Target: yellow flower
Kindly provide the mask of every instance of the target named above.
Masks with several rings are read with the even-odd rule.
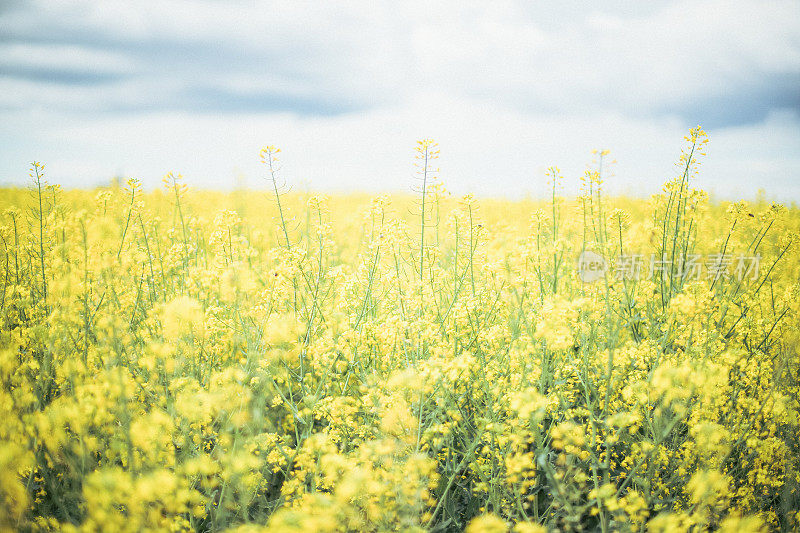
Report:
[[[162,322],[164,333],[167,338],[174,339],[184,335],[202,331],[204,317],[201,305],[197,300],[186,296],[179,296],[168,303],[164,308],[162,315]]]
[[[465,533],[504,533],[508,531],[508,526],[505,521],[496,515],[492,514],[485,514],[471,520],[465,529]]]

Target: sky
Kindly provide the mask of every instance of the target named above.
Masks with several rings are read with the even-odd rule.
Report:
[[[411,191],[414,184],[414,146],[418,139],[433,138],[440,145],[440,178],[452,193],[510,197],[545,196],[547,167],[556,166],[564,173],[565,194],[575,194],[594,149],[608,149],[616,163],[607,167],[606,190],[612,194],[651,195],[674,175],[685,133],[699,123],[711,138],[696,184],[722,199],[753,198],[761,188],[769,198],[784,202],[800,201],[800,1],[737,0],[558,2],[502,1],[352,1],[118,0],[0,1],[0,185],[26,185],[31,160],[45,162],[49,181],[69,188],[106,185],[113,176],[136,177],[148,187],[157,187],[166,172],[181,173],[190,186],[205,188],[264,187],[266,172],[257,155],[264,145],[282,148],[281,176],[294,188],[321,191]]]

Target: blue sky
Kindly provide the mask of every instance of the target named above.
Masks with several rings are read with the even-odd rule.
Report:
[[[652,194],[674,173],[683,135],[692,126],[702,124],[712,140],[697,184],[724,198],[751,197],[762,187],[770,197],[788,202],[800,200],[800,3],[795,1],[553,2],[550,7],[538,2],[269,2],[206,0],[0,1],[0,184],[25,184],[30,160],[47,162],[50,180],[70,187],[104,184],[114,175],[134,176],[153,187],[167,171],[181,172],[190,185],[225,189],[242,182],[258,188],[264,174],[258,159],[259,148],[270,143],[283,148],[283,176],[297,187],[321,190],[409,190],[412,184],[414,140],[431,136],[442,146],[441,177],[452,192],[497,196],[539,195],[545,188],[545,168],[559,165],[573,193],[594,148],[608,148],[617,161],[606,183],[610,192]]]

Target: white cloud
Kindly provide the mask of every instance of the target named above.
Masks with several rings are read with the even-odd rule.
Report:
[[[0,75],[0,108],[39,110],[46,110],[60,115],[64,110],[86,113],[80,120],[90,119],[93,113],[119,108],[132,108],[153,106],[163,99],[180,97],[180,93],[186,88],[185,81],[172,79],[159,80],[135,78],[88,85],[74,83],[70,84],[62,84],[51,82],[43,82]],[[27,128],[37,127],[34,123]]]
[[[13,43],[9,44],[0,44],[0,68],[19,68],[78,72],[76,73],[128,74],[135,70],[138,65],[136,61],[124,54],[111,52],[80,46],[74,46]]]
[[[752,0],[680,0],[632,15],[628,6],[610,8],[587,2],[575,3],[574,9],[528,8],[524,2],[413,2],[400,6],[392,2],[291,2],[269,3],[163,0],[143,2],[71,0],[38,3],[41,18],[24,11],[8,16],[5,31],[109,43],[148,54],[152,76],[202,83],[209,78],[218,85],[228,82],[238,87],[289,87],[290,94],[306,94],[342,101],[357,101],[367,106],[383,105],[430,91],[470,97],[488,97],[520,108],[565,112],[609,110],[641,114],[685,111],[688,103],[716,98],[733,98],[744,90],[750,98],[779,91],[772,76],[787,75],[800,81],[800,4],[787,0],[765,3]]]

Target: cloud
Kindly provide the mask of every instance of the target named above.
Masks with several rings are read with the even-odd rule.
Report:
[[[11,43],[9,44],[0,44],[0,69],[25,69],[31,71],[63,71],[93,73],[122,74],[129,74],[138,68],[137,63],[129,57],[123,54],[105,51],[81,46]]]
[[[124,54],[120,64],[132,61],[148,65],[144,76],[186,86],[191,99],[204,92],[209,98],[199,100],[203,108],[231,109],[228,99],[283,101],[287,112],[296,103],[314,113],[314,99],[325,112],[372,108],[416,97],[418,93],[443,92],[458,96],[491,99],[525,111],[572,112],[607,110],[642,116],[677,114],[692,122],[708,119],[719,125],[762,120],[772,107],[798,106],[795,89],[800,81],[800,4],[789,1],[765,3],[739,0],[679,1],[631,13],[627,6],[599,9],[594,3],[572,3],[572,9],[529,9],[523,2],[465,2],[437,4],[411,2],[401,8],[390,2],[266,3],[173,0],[136,2],[71,0],[63,2],[35,2],[6,16],[2,32],[18,41],[50,42],[69,50],[98,48],[97,54]],[[179,108],[179,96],[162,99],[161,108]],[[749,102],[756,112],[741,112]]]

